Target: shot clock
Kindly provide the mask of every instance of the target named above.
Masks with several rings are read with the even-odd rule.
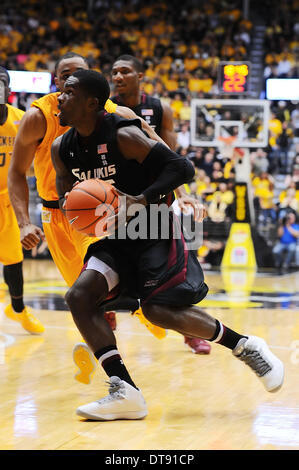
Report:
[[[228,62],[219,62],[218,79],[218,84],[220,94],[233,95],[246,95],[249,90],[250,68],[250,62],[235,62],[232,61]]]

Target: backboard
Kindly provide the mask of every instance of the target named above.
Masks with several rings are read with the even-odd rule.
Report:
[[[202,147],[218,147],[219,143],[219,137],[225,137],[236,136],[234,147],[251,148],[266,147],[268,144],[268,124],[270,117],[270,103],[266,100],[240,99],[193,99],[191,102],[191,121],[190,125],[191,137],[191,145]]]

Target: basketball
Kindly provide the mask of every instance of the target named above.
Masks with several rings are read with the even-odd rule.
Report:
[[[70,192],[66,200],[65,209],[66,216],[70,224],[78,231],[94,237],[95,236],[99,237],[108,235],[107,217],[115,215],[118,211],[118,195],[116,190],[111,184],[99,179],[90,179],[78,183]]]

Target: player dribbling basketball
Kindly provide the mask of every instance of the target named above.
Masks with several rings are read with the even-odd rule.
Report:
[[[98,313],[98,306],[117,289],[135,289],[146,317],[155,324],[188,335],[214,341],[232,350],[234,356],[245,362],[257,374],[267,391],[273,392],[279,389],[283,383],[284,369],[282,362],[272,354],[264,340],[260,338],[238,334],[195,306],[208,293],[201,268],[195,256],[187,251],[183,234],[176,239],[172,231],[169,238],[130,239],[106,238],[90,245],[85,260],[85,268],[65,296],[77,327],[110,379],[109,396],[78,408],[77,415],[96,420],[141,419],[147,415],[147,408],[141,392],[135,384],[118,351],[114,334],[106,321]],[[57,175],[57,188],[62,208],[64,196],[70,190],[80,174],[105,166],[98,158],[97,146],[107,144],[106,165],[114,165],[113,179],[116,187],[126,194],[127,206],[138,203],[146,210],[151,204],[164,202],[170,204],[173,199],[173,190],[193,177],[194,169],[190,162],[176,154],[163,145],[145,137],[140,128],[140,121],[127,121],[114,115],[104,116],[104,105],[110,93],[109,86],[104,76],[96,72],[83,70],[74,73],[66,82],[64,92],[59,99],[60,124],[73,126],[64,136],[57,138],[52,147],[52,159]],[[177,224],[170,210],[167,218],[172,228]]]

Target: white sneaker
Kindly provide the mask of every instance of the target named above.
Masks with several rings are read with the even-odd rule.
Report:
[[[249,336],[248,339],[242,338],[238,343],[234,350],[232,351],[234,355],[247,364],[256,374],[262,382],[265,388],[269,392],[277,392],[281,387],[284,380],[284,365],[270,350],[268,346],[264,340],[255,336]]]
[[[113,376],[108,383],[110,385],[109,390],[109,395],[97,401],[79,407],[76,412],[79,416],[89,419],[96,420],[106,420],[129,419],[143,419],[147,414],[147,409],[145,401],[142,395],[141,391],[132,386],[118,377]]]

